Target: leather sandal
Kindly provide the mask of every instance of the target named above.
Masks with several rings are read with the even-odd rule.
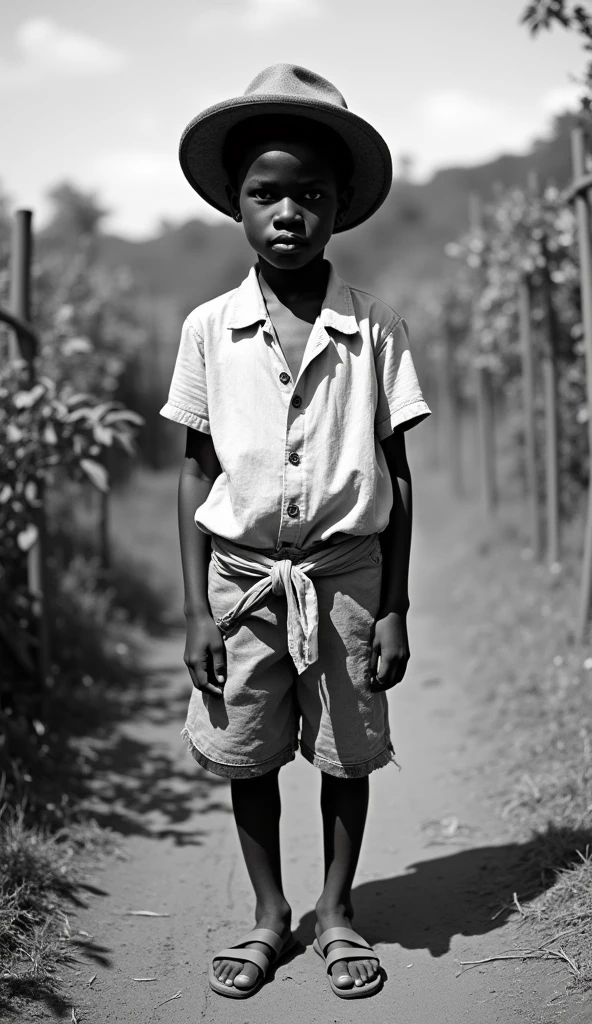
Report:
[[[275,964],[295,947],[297,943],[292,932],[284,942],[280,936],[272,930],[264,928],[256,928],[237,942],[234,946],[222,950],[213,957],[209,972],[209,983],[212,990],[223,996],[240,999],[252,996],[260,989],[264,982],[270,965]],[[247,962],[255,964],[259,970],[259,977],[253,986],[247,989],[243,989],[228,985],[218,980],[214,973],[214,963],[219,960],[233,960],[243,964]],[[270,955],[256,949],[244,948],[253,942],[265,943],[270,949]]]
[[[361,986],[354,986],[345,990],[336,986],[331,975],[331,968],[337,961],[370,960],[376,960],[379,967],[380,961],[379,957],[367,941],[352,929],[342,926],[330,928],[319,935],[317,925],[317,937],[313,943],[313,949],[325,962],[330,985],[332,990],[338,997],[348,999],[367,997],[377,992],[382,986],[382,977],[380,973],[371,981]],[[327,955],[325,951],[328,945],[336,941],[345,941],[353,945],[335,948]]]

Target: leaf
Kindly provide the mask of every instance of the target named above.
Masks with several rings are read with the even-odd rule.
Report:
[[[17,543],[19,548],[24,552],[28,552],[36,542],[38,537],[38,532],[37,527],[31,523],[17,535]]]
[[[92,986],[92,985],[96,979],[97,975],[95,974],[93,975],[92,975],[88,982],[88,987]]]
[[[115,439],[119,444],[130,456],[134,456],[136,453],[136,448],[132,439],[127,433],[121,433],[119,432],[115,434]]]
[[[37,484],[35,480],[28,480],[24,487],[24,493],[27,501],[31,503],[35,501],[38,495],[38,488]]]
[[[66,422],[72,423],[84,419],[91,421],[93,417],[93,411],[92,407],[87,406],[77,409],[67,415]]]
[[[145,418],[136,412],[128,409],[122,409],[109,412],[104,416],[104,422],[107,426],[117,422],[127,422],[132,423],[138,426],[142,426],[145,422]]]
[[[24,433],[16,424],[8,422],[6,429],[6,433],[7,439],[11,442],[16,443],[23,439]]]
[[[40,384],[36,384],[33,388],[28,391],[21,391],[16,393],[12,401],[17,409],[29,408],[45,394],[45,388]]]
[[[95,440],[100,444],[107,446],[111,446],[113,441],[113,430],[99,423],[95,423],[93,426],[93,435]]]
[[[97,489],[104,493],[109,492],[109,479],[107,471],[104,466],[92,459],[84,458],[80,462],[80,466]]]
[[[54,426],[50,421],[45,426],[43,434],[43,438],[46,443],[50,445],[56,445],[58,442],[58,437]]]
[[[81,337],[77,337],[66,340],[62,343],[61,348],[62,353],[66,356],[78,354],[86,354],[92,351],[93,347],[92,344],[88,338]]]

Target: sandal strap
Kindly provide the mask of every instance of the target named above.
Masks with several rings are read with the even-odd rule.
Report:
[[[337,926],[328,929],[318,937],[318,942],[324,954],[327,945],[334,941],[345,941],[364,948],[371,950],[372,948],[368,942],[360,935],[351,928]]]
[[[270,929],[264,928],[255,928],[241,939],[235,945],[238,947],[254,942],[260,942],[265,944],[271,948],[277,957],[284,946],[284,942],[280,936]]]
[[[257,966],[261,971],[264,977],[269,967],[270,960],[265,954],[258,950],[253,949],[232,947],[222,950],[214,956],[213,960],[226,959],[241,962],[250,962]]]
[[[325,963],[328,973],[335,962],[339,961],[343,961],[347,962],[357,960],[375,960],[380,963],[378,955],[373,952],[369,953],[361,949],[357,950],[351,947],[340,947],[331,951],[325,958]]]

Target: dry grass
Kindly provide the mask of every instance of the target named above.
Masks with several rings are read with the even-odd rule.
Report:
[[[111,837],[92,823],[71,825],[52,833],[48,828],[27,823],[22,809],[12,809],[5,804],[0,811],[0,967],[3,982],[52,978],[59,967],[72,964],[75,960],[69,943],[71,936],[67,912],[74,905],[83,905],[84,871],[89,861],[89,853],[107,852],[112,846]]]
[[[489,536],[483,522],[476,527],[456,568],[450,611],[465,642],[466,685],[480,690],[481,708],[476,728],[489,738],[494,727],[497,750],[490,772],[490,784],[504,828],[524,844],[524,886],[513,907],[540,938],[530,945],[538,957],[549,958],[541,949],[541,938],[562,934],[559,957],[566,961],[577,985],[592,986],[592,858],[592,661],[589,644],[577,644],[574,633],[580,580],[581,524],[575,521],[563,537],[563,561],[559,567],[534,564],[523,533],[523,505],[505,507],[496,531]]]

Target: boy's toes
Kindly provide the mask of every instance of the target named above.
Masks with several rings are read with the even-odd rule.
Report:
[[[245,963],[241,969],[239,965],[239,969],[233,979],[235,987],[243,989],[248,989],[254,986],[258,978],[259,970],[255,964]]]
[[[225,973],[224,983],[230,987],[234,984],[235,978],[239,975],[242,970],[242,965],[239,963],[233,963],[231,962],[228,969]]]
[[[339,961],[332,965],[331,972],[332,980],[337,987],[345,989],[351,988],[354,984],[354,980],[352,976],[349,972],[348,964],[344,961]]]
[[[228,961],[223,960],[215,962],[214,967],[214,974],[218,981],[223,983],[229,970],[231,966]]]
[[[367,979],[365,967],[363,961],[355,961],[348,966],[356,987],[360,987],[365,984]]]

